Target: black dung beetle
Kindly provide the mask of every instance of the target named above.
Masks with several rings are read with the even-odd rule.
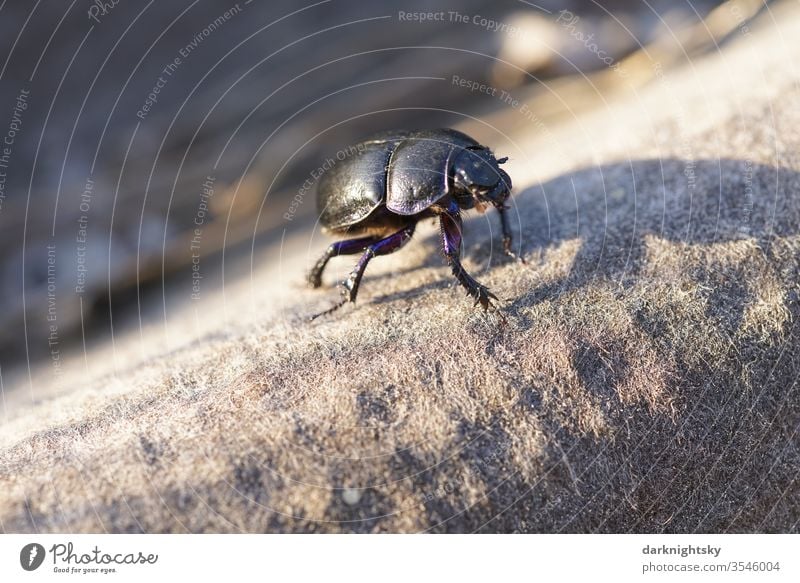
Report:
[[[311,318],[332,312],[348,302],[355,302],[360,282],[369,261],[376,256],[389,254],[401,248],[412,237],[418,220],[437,216],[440,222],[442,249],[456,279],[485,310],[491,306],[490,299],[498,300],[489,290],[466,272],[460,261],[462,221],[460,211],[475,208],[482,212],[489,203],[496,208],[500,217],[505,254],[522,261],[512,250],[512,238],[504,204],[513,185],[508,174],[498,167],[508,158],[496,159],[490,149],[463,133],[452,129],[414,130],[387,131],[373,136],[348,150],[353,154],[336,163],[319,180],[317,192],[320,221],[326,233],[354,237],[331,244],[307,276],[309,284],[316,289],[321,283],[323,270],[331,257],[363,253],[354,269],[342,284],[343,299],[333,307]]]

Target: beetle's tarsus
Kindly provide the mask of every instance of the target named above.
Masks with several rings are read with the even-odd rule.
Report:
[[[505,255],[515,260],[524,265],[527,265],[527,261],[520,255],[516,253],[512,250],[512,239],[510,235],[504,236],[502,241],[503,245],[503,250]]]
[[[503,250],[504,254],[512,258],[525,266],[527,263],[523,257],[512,250],[513,240],[512,234],[506,213],[510,208],[504,205],[497,206],[497,210],[501,223],[501,228],[503,237],[502,240]]]
[[[340,284],[340,291],[346,302],[355,303],[358,291],[361,276],[364,272],[353,271],[345,281]]]
[[[348,301],[342,300],[332,307],[326,310],[310,316],[308,319],[309,322],[314,320],[320,317],[329,315],[337,310],[343,306]]]
[[[315,265],[315,268],[310,271],[307,276],[307,282],[310,288],[315,289],[321,287],[322,283],[322,269],[317,269]]]
[[[498,298],[485,286],[478,282],[464,270],[460,263],[457,259],[451,259],[451,267],[454,275],[459,283],[465,288],[467,296],[472,296],[475,300],[473,306],[481,305],[487,311],[492,305],[490,300],[497,300]]]
[[[308,273],[306,279],[309,286],[313,289],[321,287],[322,283],[322,274],[330,258],[333,257],[336,251],[336,244],[331,244]]]

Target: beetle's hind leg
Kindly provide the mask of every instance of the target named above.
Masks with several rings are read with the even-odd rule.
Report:
[[[443,213],[440,218],[443,251],[451,268],[453,274],[459,282],[475,300],[476,305],[480,303],[485,311],[492,306],[490,299],[498,300],[496,296],[485,286],[476,281],[463,267],[460,261],[460,254],[462,238],[462,221],[459,214]]]
[[[311,288],[317,288],[321,286],[322,282],[322,274],[327,264],[331,258],[341,255],[351,255],[359,253],[365,250],[369,245],[378,241],[379,239],[375,237],[364,237],[362,238],[352,239],[335,242],[328,246],[326,250],[307,275],[307,280]]]
[[[356,265],[354,269],[342,285],[342,292],[345,297],[346,301],[355,302],[360,283],[367,265],[372,258],[377,256],[390,254],[398,250],[408,242],[414,233],[416,224],[412,224],[391,235],[368,246]]]
[[[373,257],[390,254],[398,250],[405,245],[412,236],[416,225],[411,224],[389,236],[367,245],[365,250],[355,267],[346,280],[341,284],[342,298],[335,306],[310,318],[312,320],[320,316],[329,314],[348,302],[355,302],[362,277],[369,262]]]

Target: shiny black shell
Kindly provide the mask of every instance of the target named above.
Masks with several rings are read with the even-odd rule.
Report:
[[[317,190],[317,201],[321,224],[328,229],[336,231],[354,227],[380,213],[408,216],[421,213],[447,195],[450,188],[453,159],[457,153],[466,148],[481,146],[466,134],[450,129],[412,131],[396,130],[374,135],[348,150],[350,154],[339,160],[319,179]]]

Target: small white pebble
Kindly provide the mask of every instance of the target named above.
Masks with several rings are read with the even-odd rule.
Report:
[[[357,489],[351,488],[347,488],[342,491],[342,498],[345,503],[349,505],[356,505],[359,501],[361,497],[361,491]]]

